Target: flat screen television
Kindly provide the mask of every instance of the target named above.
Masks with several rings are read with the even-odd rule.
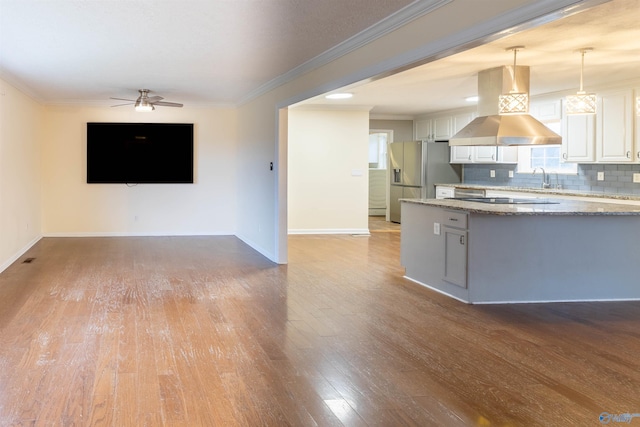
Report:
[[[193,141],[193,124],[179,123],[108,123],[88,122],[87,127],[87,183],[123,183],[127,184],[150,183],[193,183],[194,146]]]

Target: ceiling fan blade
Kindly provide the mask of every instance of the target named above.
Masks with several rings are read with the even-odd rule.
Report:
[[[148,102],[153,103],[163,100],[164,98],[160,96],[152,96],[147,98]]]
[[[159,102],[151,102],[151,104],[159,106],[178,107],[183,107],[183,104],[179,103],[162,101],[157,101]]]
[[[135,102],[135,100],[127,99],[122,98],[110,97],[110,99],[117,100],[127,101],[131,102]]]
[[[129,102],[131,103],[119,104],[110,106],[112,107],[116,107],[129,105],[133,105],[136,103],[134,102]]]

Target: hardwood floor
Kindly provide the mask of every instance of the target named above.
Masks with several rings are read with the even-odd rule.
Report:
[[[640,413],[640,302],[480,306],[465,305],[403,279],[399,258],[399,226],[372,222],[372,236],[290,236],[290,264],[275,266],[234,237],[45,238],[0,275],[0,426],[404,426],[575,426],[600,425],[599,414]]]

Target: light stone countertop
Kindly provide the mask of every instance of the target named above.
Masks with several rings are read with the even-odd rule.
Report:
[[[640,206],[624,204],[582,201],[566,199],[553,199],[554,204],[494,204],[447,199],[400,199],[401,202],[417,204],[455,210],[461,210],[477,214],[500,215],[542,215],[565,216],[640,216]]]
[[[492,191],[518,192],[529,193],[540,195],[567,196],[598,198],[636,201],[640,201],[640,197],[638,196],[622,194],[610,194],[571,190],[565,189],[557,189],[551,188],[547,189],[526,187],[504,186],[492,186],[458,183],[444,183],[442,184],[434,184],[437,186],[450,187],[462,189],[475,189]]]

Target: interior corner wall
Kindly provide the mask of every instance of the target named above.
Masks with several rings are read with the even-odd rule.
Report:
[[[286,203],[286,197],[282,197],[278,184],[283,177],[279,176],[278,159],[282,154],[279,150],[286,148],[279,147],[278,111],[297,102],[420,62],[425,58],[436,58],[460,45],[479,41],[485,37],[527,21],[537,18],[575,2],[575,0],[487,0],[482,2],[462,1],[452,1],[393,30],[323,65],[316,67],[282,83],[270,82],[270,89],[252,97],[238,107],[238,163],[236,179],[238,186],[238,236],[257,250],[275,262],[286,263],[287,259],[280,259],[279,253],[285,253],[277,246],[287,244],[279,227],[278,212],[284,211],[278,203]]]
[[[236,233],[236,190],[235,186],[236,150],[236,108],[159,108],[152,113],[137,113],[131,108],[50,106],[46,108],[42,156],[42,184],[43,200],[42,231],[45,236],[218,235],[231,235]],[[86,122],[169,122],[194,124],[194,184],[142,184],[130,186],[123,184],[86,184]]]
[[[41,186],[40,148],[45,108],[1,79],[0,81],[0,272],[9,266],[41,237]]]
[[[368,150],[369,111],[313,110],[289,109],[288,161],[288,230],[290,234],[359,234],[368,233]]]

